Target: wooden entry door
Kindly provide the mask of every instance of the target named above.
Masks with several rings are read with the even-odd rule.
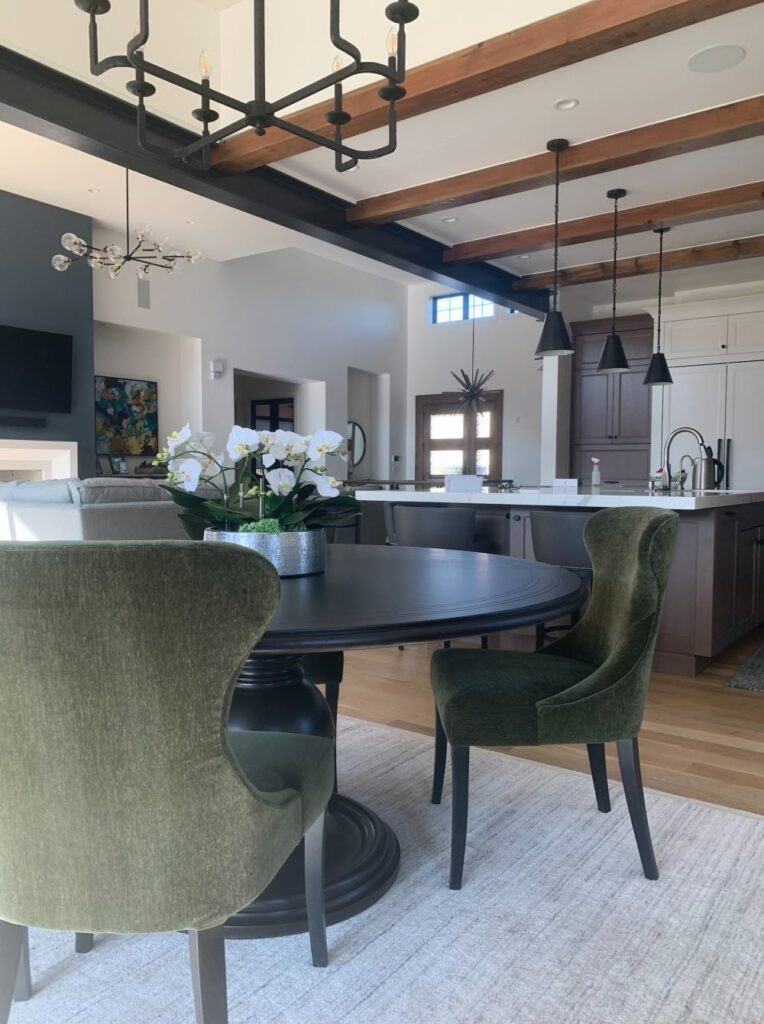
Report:
[[[500,480],[502,470],[503,391],[486,392],[486,401],[481,413],[469,413],[459,408],[457,393],[416,396],[416,479],[441,481],[446,474],[473,474]]]

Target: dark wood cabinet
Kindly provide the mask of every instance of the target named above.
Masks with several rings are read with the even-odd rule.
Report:
[[[736,602],[735,615],[737,635],[741,635],[764,622],[764,527],[754,527],[741,530],[738,537]]]
[[[714,568],[712,642],[714,652],[722,649],[732,643],[737,636],[736,603],[738,584],[738,561],[737,554],[738,546],[739,526],[737,513],[725,510],[717,514],[714,551]]]
[[[631,485],[645,483],[650,471],[649,458],[651,426],[651,389],[642,383],[652,353],[653,339],[652,317],[645,315],[622,318],[616,322],[630,365],[629,371],[618,374],[599,373],[596,368],[607,335],[611,327],[610,321],[592,321],[573,324],[574,356],[571,432],[571,472],[586,484],[591,479],[591,456],[599,457],[602,480]]]

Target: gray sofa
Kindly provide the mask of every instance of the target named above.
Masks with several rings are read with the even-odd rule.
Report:
[[[18,481],[0,485],[0,540],[144,540],[185,538],[177,507],[155,481],[146,479],[97,477],[84,480]]]

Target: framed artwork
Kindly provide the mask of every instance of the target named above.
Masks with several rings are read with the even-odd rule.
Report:
[[[155,456],[158,452],[158,410],[157,383],[153,381],[95,376],[96,453],[100,455],[110,455]]]

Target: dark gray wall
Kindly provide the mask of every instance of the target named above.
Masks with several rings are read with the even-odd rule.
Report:
[[[69,230],[90,241],[92,228],[90,218],[0,191],[0,325],[67,334],[73,337],[73,385],[71,414],[20,413],[20,415],[46,416],[47,428],[0,427],[0,438],[76,441],[79,446],[79,474],[84,477],[93,475],[95,466],[93,368],[94,358],[92,272],[84,261],[72,266],[67,273],[58,273],[51,268],[51,257],[60,250],[60,237]],[[2,409],[0,413],[16,411]]]

